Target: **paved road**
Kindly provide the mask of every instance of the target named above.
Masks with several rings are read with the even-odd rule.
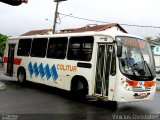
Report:
[[[93,119],[97,120],[102,119],[106,120],[111,119],[120,119],[118,116],[122,114],[127,116],[122,116],[122,118],[129,116],[128,117],[134,119],[136,119],[136,118],[136,117],[132,115],[143,114],[154,114],[156,115],[152,117],[159,117],[160,119],[160,116],[156,116],[160,113],[160,106],[159,108],[160,102],[160,91],[156,91],[155,99],[152,101],[135,102],[127,103],[120,103],[119,102],[117,110],[113,110],[111,106],[106,102],[95,101],[94,99],[87,98],[86,101],[79,101],[73,100],[68,96],[70,96],[68,92],[49,87],[42,85],[37,84],[29,83],[24,87],[20,86],[15,80],[17,80],[9,77],[5,77],[2,73],[2,71],[0,71],[0,77],[1,85],[5,85],[6,86],[1,86],[0,93],[0,115],[0,119],[6,120],[4,118],[12,117],[14,118],[18,117],[19,118],[24,118],[24,116],[30,118],[34,119],[35,117],[39,119],[41,118],[44,119],[48,118],[63,119],[70,120],[71,118],[74,120],[80,119],[87,120]],[[137,120],[139,120],[139,118],[138,117]],[[10,116],[8,116],[9,113]]]

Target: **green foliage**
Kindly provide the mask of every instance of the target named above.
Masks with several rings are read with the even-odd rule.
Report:
[[[3,54],[5,47],[8,37],[6,35],[0,34],[0,54]]]
[[[152,37],[148,36],[146,36],[145,38],[150,44],[152,41]]]
[[[157,37],[156,35],[156,38],[159,43],[160,41],[160,32]]]

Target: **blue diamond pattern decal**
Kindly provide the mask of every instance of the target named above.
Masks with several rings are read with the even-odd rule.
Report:
[[[36,78],[39,74],[38,67],[37,68],[37,64],[36,62],[33,66],[33,70],[35,74]]]
[[[42,79],[45,75],[45,72],[43,68],[43,64],[41,63],[39,66],[39,72]]]
[[[50,68],[49,70],[49,65],[47,64],[45,68],[46,76],[47,80],[51,77]]]
[[[31,61],[28,65],[28,69],[31,77],[33,74],[33,69]]]
[[[31,78],[33,74],[34,75],[36,76],[34,77],[38,77],[40,75],[42,80],[42,77],[43,79],[45,75],[48,81],[52,76],[53,80],[57,80],[58,79],[58,75],[55,64],[51,66],[53,67],[50,68],[48,64],[46,66],[42,65],[44,64],[42,63],[38,66],[36,62],[33,64],[31,62],[28,64],[28,68]]]
[[[53,65],[51,69],[51,73],[54,80],[56,80],[58,77],[57,71],[55,65]]]

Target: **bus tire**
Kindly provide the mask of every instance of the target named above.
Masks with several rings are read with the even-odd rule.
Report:
[[[17,73],[18,82],[22,85],[24,85],[26,82],[26,72],[24,68],[20,68]]]
[[[71,86],[71,92],[72,98],[79,100],[84,100],[88,92],[88,87],[86,83],[81,81],[82,80],[76,80],[75,82],[75,79]]]

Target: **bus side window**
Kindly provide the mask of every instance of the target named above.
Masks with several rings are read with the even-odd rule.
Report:
[[[66,55],[66,51],[67,47],[68,39],[67,37],[62,37],[58,38],[50,38],[49,41],[47,53],[47,58],[62,59],[64,59]]]
[[[31,45],[31,41],[33,40],[29,39],[20,39],[19,42],[17,54],[19,56],[29,56]]]
[[[47,46],[48,38],[34,38],[32,43],[31,54],[32,57],[45,57],[46,51]]]
[[[72,60],[86,61],[90,61],[92,56],[93,44],[94,38],[91,36],[84,36],[82,37],[71,37],[70,39],[69,46],[68,50],[67,59]]]

